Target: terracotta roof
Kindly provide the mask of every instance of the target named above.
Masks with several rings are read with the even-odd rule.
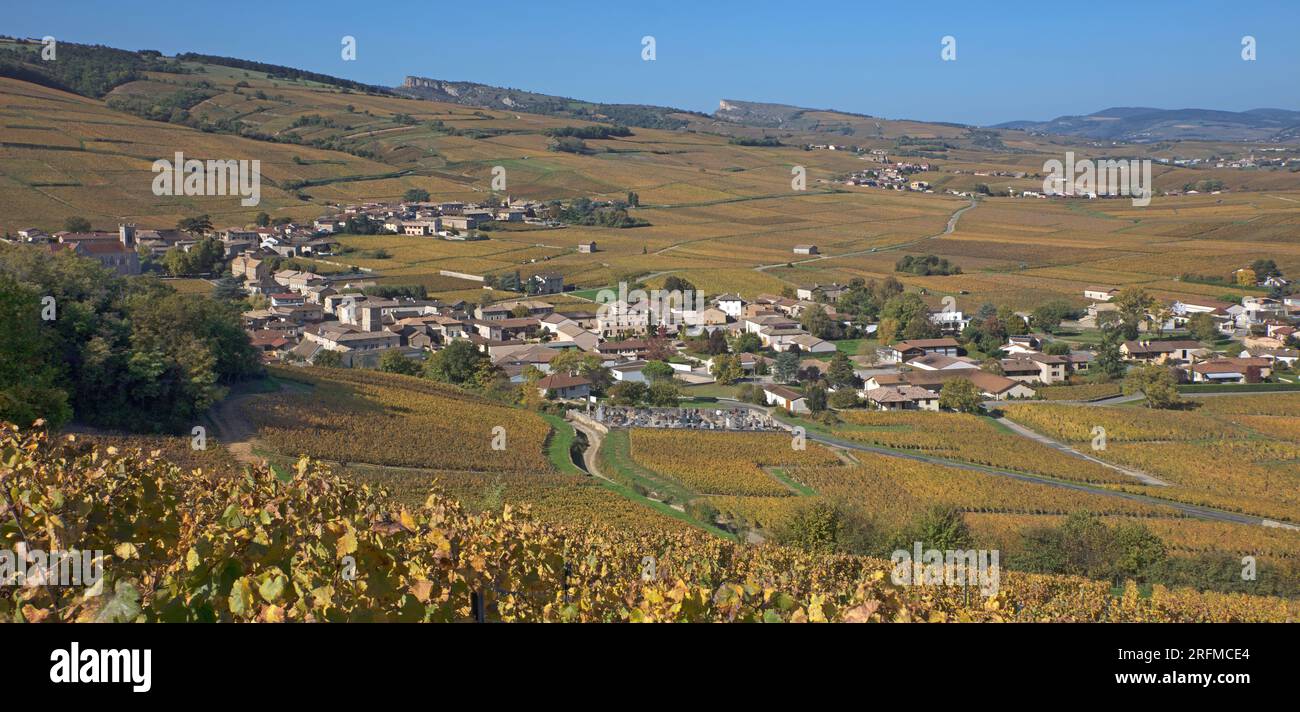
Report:
[[[763,387],[764,391],[771,393],[788,401],[794,401],[807,397],[802,394],[788,387],[777,385],[767,385]]]
[[[982,392],[995,393],[1003,393],[1018,385],[1024,385],[1014,380],[978,369],[960,369],[944,371],[915,371],[905,374],[906,382],[912,385],[923,386],[941,386],[949,380],[956,378],[968,379],[977,386]]]
[[[591,381],[582,377],[565,374],[551,374],[537,381],[537,387],[548,390],[574,387],[584,385],[591,385]]]

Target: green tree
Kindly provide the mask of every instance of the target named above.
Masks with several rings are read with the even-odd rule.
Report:
[[[219,279],[213,289],[212,295],[214,299],[232,302],[244,302],[248,295],[244,290],[242,282],[239,278],[234,277],[230,275],[226,275]]]
[[[824,339],[830,339],[838,337],[838,331],[837,324],[830,318],[821,304],[816,304],[803,311],[800,319],[800,323],[803,329],[816,337]]]
[[[747,403],[760,404],[764,404],[766,397],[761,386],[755,383],[742,383],[737,389],[737,399]]]
[[[904,339],[924,339],[937,338],[941,336],[941,328],[931,320],[928,314],[922,313],[917,313],[904,326],[901,335]]]
[[[652,383],[671,380],[675,373],[674,369],[668,364],[662,361],[653,360],[646,363],[642,370],[643,375]]]
[[[1114,528],[1109,527],[1095,514],[1083,510],[1070,513],[1060,527],[1030,529],[1022,534],[1023,544],[1013,561],[1014,567],[1033,572],[1065,574],[1118,582],[1127,579],[1143,582],[1158,576],[1167,557],[1166,545],[1142,524],[1124,524]]]
[[[1073,311],[1069,303],[1063,300],[1053,300],[1035,308],[1031,316],[1034,327],[1048,333],[1054,332],[1060,325],[1064,319],[1068,318]]]
[[[315,366],[330,368],[342,368],[342,357],[340,352],[332,350],[319,350],[311,363]]]
[[[818,413],[826,410],[828,405],[828,394],[826,389],[820,386],[811,386],[806,392],[808,406],[810,411],[814,413]]]
[[[1113,530],[1114,574],[1116,578],[1130,579],[1140,582],[1145,581],[1158,566],[1167,559],[1167,548],[1162,540],[1141,523],[1120,524]]]
[[[860,404],[856,392],[850,388],[842,388],[830,394],[829,403],[833,408],[840,409],[846,409],[855,407]]]
[[[271,224],[271,219],[268,213],[264,212],[259,212],[256,217],[255,220],[256,225],[260,227],[267,227]]]
[[[929,309],[919,294],[913,293],[902,293],[889,298],[881,309],[881,320],[890,319],[896,324],[906,326],[911,324],[919,316],[928,320]]]
[[[738,356],[721,355],[714,357],[711,372],[718,384],[725,385],[730,385],[741,379],[744,374]]]
[[[177,226],[178,230],[201,235],[205,235],[213,230],[213,226],[209,214],[203,214],[195,217],[184,218],[178,221]]]
[[[1119,316],[1121,328],[1126,339],[1132,340],[1137,338],[1140,325],[1148,319],[1148,315],[1157,304],[1156,299],[1140,287],[1126,287],[1116,296],[1114,300]]]
[[[836,351],[832,358],[828,369],[827,376],[829,383],[837,388],[843,388],[853,386],[857,378],[852,363],[844,352]]]
[[[1028,326],[1023,318],[1019,315],[1008,305],[1004,305],[997,308],[997,318],[1005,327],[1006,335],[1023,335],[1028,333]]]
[[[1202,312],[1198,312],[1189,317],[1187,324],[1187,329],[1194,339],[1203,342],[1212,342],[1218,339],[1219,333],[1217,326],[1212,316],[1208,313]]]
[[[403,201],[408,203],[421,202],[427,202],[430,198],[430,192],[421,188],[410,188],[403,195]]]
[[[420,376],[421,368],[419,363],[407,357],[398,349],[391,349],[382,353],[379,363],[380,371],[410,376]]]
[[[799,367],[800,360],[798,354],[790,351],[785,351],[778,354],[774,360],[773,372],[775,380],[782,383],[789,383],[794,380]]]
[[[695,287],[691,282],[684,278],[674,275],[669,275],[665,280],[663,286],[663,290],[671,292],[675,291],[683,293],[696,291]]]
[[[940,391],[939,406],[945,409],[966,413],[977,413],[981,411],[982,394],[971,380],[964,378],[952,378],[943,384]]]
[[[845,529],[843,512],[836,505],[823,501],[819,501],[795,511],[790,517],[777,531],[777,539],[782,545],[794,547],[810,553],[832,553],[836,551]]]
[[[220,240],[214,237],[204,237],[187,249],[179,247],[172,248],[165,253],[163,262],[169,273],[174,276],[180,276],[212,273],[224,262],[224,249]]]
[[[1252,263],[1250,268],[1253,272],[1257,281],[1263,281],[1271,277],[1282,277],[1282,272],[1277,266],[1273,259],[1257,259]]]
[[[646,398],[648,391],[646,384],[640,382],[622,381],[613,385],[609,390],[609,398],[613,404],[623,406],[637,406]]]
[[[1119,378],[1125,374],[1127,367],[1120,348],[1123,339],[1122,331],[1118,328],[1103,328],[1102,335],[1094,360],[1094,369],[1100,374],[1108,378]]]
[[[895,541],[895,548],[911,550],[914,542],[921,542],[923,549],[960,550],[972,548],[972,537],[961,510],[949,505],[936,505],[928,508],[919,514],[900,532]]]
[[[86,218],[79,216],[72,216],[65,219],[64,224],[64,230],[69,232],[80,233],[90,232],[92,228],[91,223]]]
[[[26,428],[38,419],[43,419],[54,429],[61,427],[72,415],[67,393],[60,385],[60,376],[56,364],[54,333],[45,328],[41,314],[46,308],[37,292],[0,273],[0,419]],[[53,306],[56,319],[58,306],[57,301]]]
[[[1146,396],[1146,403],[1148,407],[1159,409],[1167,409],[1179,407],[1182,401],[1177,389],[1177,382],[1172,369],[1158,364],[1150,364],[1132,370],[1125,379],[1122,391],[1127,395],[1141,393]]]
[[[424,377],[439,381],[454,384],[465,384],[473,380],[481,364],[487,361],[487,357],[483,354],[468,340],[454,340],[425,361]]]
[[[677,385],[671,381],[663,381],[661,380],[650,385],[646,393],[646,401],[648,405],[662,407],[677,407],[680,393]]]
[[[762,348],[761,340],[758,335],[750,332],[743,332],[736,336],[731,345],[731,350],[735,353],[758,353]],[[721,333],[721,330],[716,330],[712,333]]]

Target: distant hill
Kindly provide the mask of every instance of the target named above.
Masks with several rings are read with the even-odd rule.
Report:
[[[785,104],[753,102],[725,99],[719,102],[719,107],[714,113],[714,117],[723,120],[755,126],[774,128],[800,129],[805,122],[801,120],[810,109]]]
[[[783,129],[797,131],[815,131],[825,129],[826,115],[833,115],[841,119],[862,119],[879,120],[869,115],[830,109],[819,109],[774,103],[753,102],[729,99],[724,99],[719,102],[719,107],[713,114],[714,118],[752,126]]]
[[[448,81],[407,75],[403,84],[395,88],[395,92],[411,97],[443,102],[501,110],[508,110],[638,127],[670,130],[685,127],[688,122],[683,115],[700,114],[670,107],[633,104],[607,104],[470,82]]]
[[[1064,116],[1048,121],[1014,121],[996,125],[991,128],[1024,130],[1032,133],[1079,136],[1096,140],[1143,142],[1182,140],[1221,141],[1282,141],[1293,142],[1300,138],[1300,111],[1265,108],[1239,112],[1193,109],[1168,110],[1144,107],[1114,107],[1084,116]]]

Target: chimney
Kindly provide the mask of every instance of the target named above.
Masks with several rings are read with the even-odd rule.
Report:
[[[121,224],[119,226],[119,238],[122,244],[126,247],[131,248],[135,246],[135,225]]]

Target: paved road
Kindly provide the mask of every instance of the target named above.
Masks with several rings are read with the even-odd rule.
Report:
[[[601,473],[598,467],[598,452],[602,443],[603,436],[600,432],[581,423],[576,420],[567,421],[578,431],[586,436],[588,446],[584,449],[583,456],[584,466],[589,474],[615,484],[615,481]]]

